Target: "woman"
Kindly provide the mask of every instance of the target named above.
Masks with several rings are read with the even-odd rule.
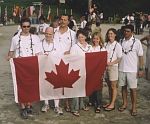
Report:
[[[112,28],[108,29],[108,30],[106,34],[106,41],[105,45],[104,45],[108,53],[107,64],[106,77],[107,75],[108,79],[106,79],[107,85],[108,83],[109,91],[110,99],[110,103],[103,106],[104,107],[106,111],[111,111],[115,109],[115,104],[117,93],[117,89],[118,73],[118,63],[120,62],[122,55],[122,49],[121,45],[117,42],[117,33],[116,29]]]
[[[76,54],[80,55],[84,54],[88,52],[91,52],[92,48],[93,47],[86,42],[87,35],[85,30],[81,29],[77,31],[77,36],[76,34],[77,38],[77,44],[76,44],[71,48],[70,53],[71,54]],[[81,109],[85,111],[88,111],[88,109],[84,103],[85,97],[84,98],[82,97],[78,98],[74,98],[72,99],[71,110],[73,114],[73,115],[78,116],[80,116],[79,111],[79,109]],[[80,102],[80,106],[79,104]]]
[[[146,79],[149,80],[150,80],[150,76],[148,78],[148,75],[150,75],[150,38],[150,34],[144,37],[140,40],[142,44],[146,46],[147,47],[146,56],[146,63],[145,67]],[[147,42],[146,43],[144,42],[146,39]]]
[[[107,50],[105,49],[101,33],[99,32],[95,32],[92,36],[92,41],[93,45],[92,48],[92,52],[96,52],[105,51]],[[101,109],[102,101],[102,89],[102,88],[98,90],[100,91],[97,91],[93,92],[93,93],[90,97],[89,99],[91,104],[91,105],[95,105],[95,113],[100,113]],[[102,83],[102,80],[101,81]]]

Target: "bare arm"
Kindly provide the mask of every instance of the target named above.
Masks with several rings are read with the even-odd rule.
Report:
[[[118,58],[112,62],[108,62],[107,65],[113,65],[119,63],[121,60],[121,58]]]
[[[144,75],[144,68],[143,70],[144,61],[143,56],[139,56],[139,69],[138,76],[141,77]]]
[[[9,51],[8,54],[7,59],[9,62],[9,59],[14,57],[14,51]]]
[[[141,39],[140,40],[143,45],[148,46],[146,45],[148,44],[143,41],[148,40],[147,37],[148,36],[144,37]]]

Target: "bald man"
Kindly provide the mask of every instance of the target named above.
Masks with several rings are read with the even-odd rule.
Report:
[[[52,27],[47,27],[44,34],[45,36],[46,37],[42,40],[40,45],[42,50],[42,54],[46,54],[47,55],[52,54],[50,53],[57,55],[57,57],[60,53],[59,44],[54,41],[53,38],[54,31]],[[59,105],[59,99],[55,99],[54,101],[55,105],[55,110],[58,114],[62,115],[60,114],[63,114],[62,110],[59,106],[58,103]],[[41,109],[42,112],[47,112],[49,109],[49,104],[47,99],[46,101],[45,99],[44,104]]]

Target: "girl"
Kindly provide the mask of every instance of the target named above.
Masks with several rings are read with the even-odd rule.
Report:
[[[71,54],[76,54],[80,55],[84,54],[88,52],[91,52],[92,48],[93,47],[86,42],[87,34],[86,36],[86,31],[85,31],[82,29],[81,29],[77,31],[77,36],[76,34],[77,38],[77,44],[76,44],[71,48],[70,53]],[[85,111],[88,111],[88,109],[84,103],[84,98],[82,97],[78,98],[74,98],[72,99],[71,110],[73,114],[73,115],[78,116],[79,116],[79,109],[81,109]],[[80,101],[80,106],[79,104]]]
[[[92,42],[93,44],[92,48],[92,52],[96,52],[105,51],[107,50],[105,49],[101,33],[99,32],[95,32],[92,36]],[[102,99],[102,89],[99,90],[94,92],[93,93],[89,98],[90,102],[89,104],[94,105],[95,105],[95,113],[100,113],[101,109]],[[102,83],[102,80],[101,81]]]
[[[108,53],[107,66],[106,74],[108,78],[107,80],[106,78],[107,85],[108,83],[109,91],[110,99],[110,103],[103,106],[104,107],[106,111],[111,111],[115,109],[115,102],[117,94],[117,89],[118,73],[118,63],[120,62],[122,55],[122,49],[121,45],[117,42],[117,33],[116,29],[112,28],[108,29],[108,30],[106,34],[106,41],[105,45],[104,45]]]

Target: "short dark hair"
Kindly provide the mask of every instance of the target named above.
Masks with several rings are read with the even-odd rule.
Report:
[[[22,18],[20,22],[20,26],[22,27],[22,24],[25,22],[29,22],[31,25],[31,22],[29,18]]]
[[[125,26],[124,25],[124,29],[130,29],[132,33],[134,30],[134,26],[130,24]]]
[[[76,37],[80,36],[78,35],[81,34],[83,35],[87,38],[88,35],[86,30],[83,29],[79,29],[76,34]]]

